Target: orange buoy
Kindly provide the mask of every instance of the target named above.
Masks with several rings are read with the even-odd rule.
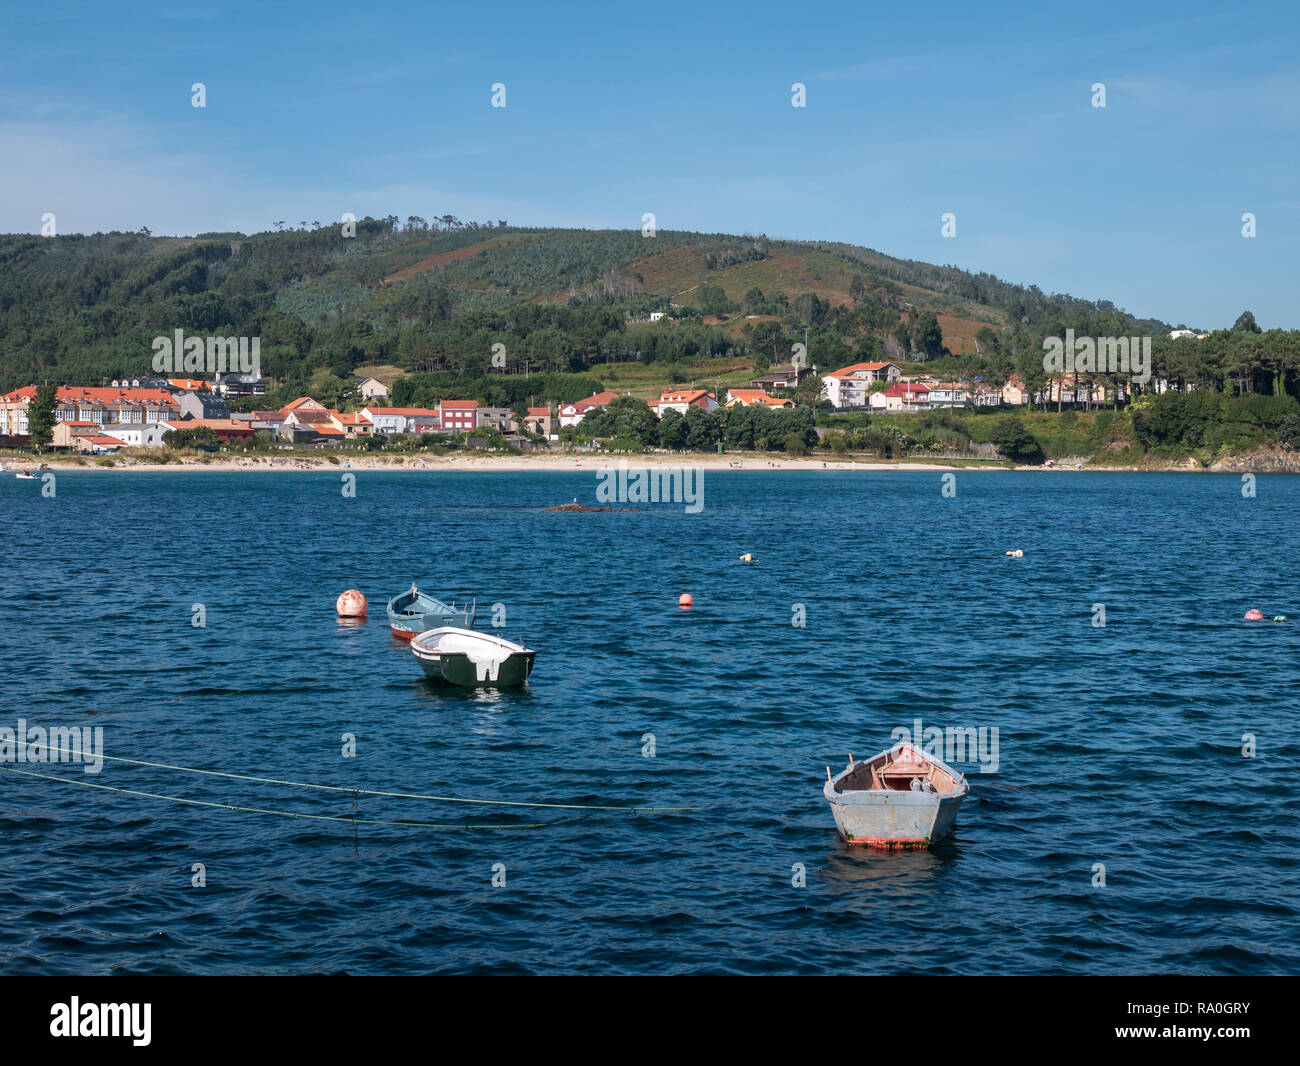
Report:
[[[1253,621],[1258,621],[1263,620],[1264,617],[1261,611],[1257,609],[1249,609],[1244,616],[1244,620]]]
[[[680,608],[685,609],[691,608],[693,604],[693,599],[690,593],[684,593],[679,596],[678,604]]]
[[[336,602],[336,609],[339,616],[346,617],[365,617],[368,610],[368,601],[363,593],[355,589],[349,589],[340,594]]]

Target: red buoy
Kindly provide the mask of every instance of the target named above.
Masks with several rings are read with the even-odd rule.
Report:
[[[694,601],[690,593],[684,593],[679,596],[679,607],[683,609],[688,609],[692,607]]]
[[[1244,614],[1244,619],[1250,621],[1258,621],[1263,620],[1264,617],[1261,611],[1257,609],[1250,609]]]
[[[336,602],[336,609],[339,616],[357,618],[366,616],[368,609],[368,601],[363,593],[355,589],[349,589],[340,594]]]

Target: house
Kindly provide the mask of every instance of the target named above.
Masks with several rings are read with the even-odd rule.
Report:
[[[52,446],[58,448],[79,448],[81,440],[90,438],[99,435],[101,431],[98,423],[88,420],[75,420],[64,422],[56,422],[53,431]]]
[[[225,399],[209,391],[203,391],[185,391],[177,394],[176,399],[181,418],[210,419],[230,419],[230,407]]]
[[[1017,406],[1027,404],[1029,399],[1028,392],[1023,381],[1017,375],[1011,375],[1003,386],[1000,394],[1003,405]]]
[[[716,410],[719,405],[711,392],[705,390],[675,388],[663,390],[658,401],[650,402],[651,408],[658,417],[662,418],[665,411],[675,410],[684,416],[690,406],[706,411]]]
[[[330,409],[328,415],[330,424],[340,430],[346,438],[351,439],[371,436],[373,429],[373,423],[362,413],[343,413]]]
[[[299,427],[310,430],[316,430],[323,426],[333,426],[329,411],[317,404],[313,406],[304,406],[289,410],[284,416],[280,427],[281,431],[288,430],[291,436]]]
[[[522,428],[532,433],[542,436],[548,440],[552,439],[552,419],[550,407],[529,407],[526,412]]]
[[[792,389],[798,386],[813,370],[806,367],[782,366],[770,370],[767,374],[750,380],[750,386],[767,391],[773,389]]]
[[[284,421],[284,415],[278,411],[254,411],[248,413],[253,430],[269,430],[274,433],[280,428]],[[233,417],[243,417],[237,414]]]
[[[184,421],[178,420],[164,424],[167,430],[190,431],[209,428],[225,445],[240,440],[251,440],[255,432],[250,425],[236,419],[193,419]]]
[[[1001,403],[1001,391],[998,387],[982,382],[977,382],[972,385],[969,392],[969,399],[971,406],[976,408],[985,407],[998,407]]]
[[[878,381],[897,382],[902,376],[901,368],[891,362],[870,362],[847,366],[823,376],[827,398],[833,407],[842,408],[867,406],[872,386]]]
[[[485,427],[493,428],[504,434],[514,428],[512,414],[509,408],[484,407],[476,408],[476,428]]]
[[[1098,381],[1091,384],[1072,375],[1053,375],[1048,380],[1045,388],[1035,393],[1035,402],[1042,404],[1082,404],[1089,402],[1098,405],[1103,405],[1108,401],[1106,384]]]
[[[1172,339],[1187,338],[1195,338],[1199,336],[1194,330],[1186,329],[1178,329],[1170,331],[1169,336]]]
[[[211,391],[212,386],[210,382],[200,379],[180,378],[182,379],[167,379],[160,387],[169,388],[176,392],[184,392]]]
[[[929,387],[923,383],[895,382],[882,391],[870,394],[870,404],[872,408],[889,412],[915,412],[929,409]]]
[[[134,425],[106,428],[102,430],[103,435],[115,438],[125,446],[141,448],[157,448],[163,446],[163,436],[166,431],[166,423],[147,425]]]
[[[958,383],[934,383],[929,388],[929,403],[931,408],[945,408],[966,407],[969,393],[965,385]]]
[[[438,411],[440,424],[442,431],[468,433],[477,427],[477,400],[444,400],[439,402]]]
[[[381,381],[372,377],[362,377],[358,383],[358,389],[362,397],[367,401],[385,398],[389,397],[389,387]]]
[[[214,376],[212,389],[224,396],[257,396],[264,395],[267,389],[265,381],[258,375],[235,373],[219,373]]]
[[[559,425],[562,427],[578,425],[589,412],[596,410],[604,410],[615,400],[619,398],[617,393],[606,390],[570,404],[561,405],[559,409]]]
[[[769,395],[761,389],[729,389],[727,395],[726,407],[741,406],[761,406],[781,408],[792,408],[796,405],[792,400],[774,397]]]
[[[375,433],[387,436],[392,435],[438,431],[442,427],[438,411],[424,408],[397,408],[369,405],[360,411],[373,423]]]
[[[661,311],[650,312],[649,318],[650,322],[654,323],[659,321],[663,318],[665,313]]]
[[[327,408],[309,396],[301,396],[280,409],[281,413],[286,416],[291,412],[301,410],[327,411]]]
[[[76,445],[82,452],[94,455],[101,455],[114,453],[124,446],[122,441],[112,436],[100,435],[77,438]]]

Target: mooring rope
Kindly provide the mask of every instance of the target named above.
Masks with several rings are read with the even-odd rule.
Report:
[[[545,828],[548,823],[532,823],[513,825],[471,824],[447,824],[420,822],[365,819],[256,808],[165,795],[123,788],[18,769],[1,763],[0,768],[26,776],[88,787],[135,796],[241,812],[276,815],[293,818],[363,824],[458,830],[508,830]]]
[[[689,812],[701,810],[695,807],[617,806],[545,803],[539,802],[493,800],[418,794],[362,789],[236,774],[99,754],[96,758],[130,764],[239,780],[353,794],[465,804],[551,809],[639,812]],[[30,744],[24,739],[24,747],[43,747],[48,751],[70,752],[76,749],[56,748],[38,744]]]

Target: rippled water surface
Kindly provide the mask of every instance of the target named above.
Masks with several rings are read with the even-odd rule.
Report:
[[[1300,970],[1299,794],[1300,477],[1260,477],[1252,500],[1230,476],[959,472],[956,498],[942,498],[939,473],[709,472],[701,514],[662,504],[640,513],[549,513],[545,505],[596,498],[592,471],[558,473],[359,472],[356,499],[342,498],[338,473],[65,473],[50,500],[38,483],[0,476],[8,559],[0,586],[1,725],[102,725],[108,755],[265,777],[399,792],[559,803],[698,807],[666,814],[474,807],[379,796],[355,800],[360,818],[517,827],[427,830],[252,814],[83,787],[87,783],[229,805],[351,817],[353,796],[109,762],[98,776],[73,767],[26,766],[76,784],[0,772],[0,965],[6,973],[586,972],[1275,973]],[[820,792],[826,768],[877,753],[918,716],[928,725],[998,729],[997,772],[962,763],[973,785],[953,838],[926,852],[881,855],[844,846]],[[513,692],[433,688],[384,624],[382,602],[414,581],[447,599],[477,598],[481,629],[502,604],[507,635],[539,650],[532,682]],[[368,622],[340,625],[332,604],[350,586],[371,597]],[[1252,606],[1289,624],[1242,622]],[[341,757],[346,733],[356,735],[356,758]]]

